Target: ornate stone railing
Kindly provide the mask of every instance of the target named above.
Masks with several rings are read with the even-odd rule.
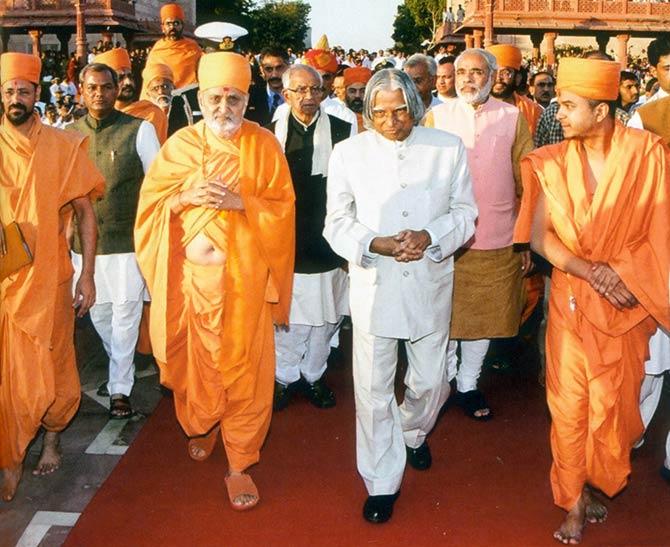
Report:
[[[42,12],[52,14],[59,12],[64,12],[74,16],[75,4],[75,0],[0,0],[0,15],[4,15],[11,16],[21,14],[30,13],[34,15],[40,15],[35,12]],[[127,0],[86,0],[84,3],[87,10],[109,10],[120,13],[135,15],[135,10],[134,3]]]
[[[536,14],[541,18],[549,18],[553,16],[561,16],[572,15],[586,18],[590,17],[615,16],[670,16],[670,3],[642,2],[635,2],[628,0],[495,0],[494,13],[502,13],[509,14],[513,13]],[[486,10],[488,0],[471,0],[466,7],[466,18],[480,14]]]

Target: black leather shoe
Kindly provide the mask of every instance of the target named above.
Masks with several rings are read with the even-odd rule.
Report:
[[[392,517],[394,502],[398,499],[400,492],[390,495],[382,495],[368,496],[363,508],[363,517],[369,522],[377,524],[386,522]]]
[[[670,484],[670,469],[669,469],[663,465],[660,469],[659,473],[664,480]]]
[[[336,403],[335,395],[331,389],[326,385],[322,378],[311,384],[305,381],[303,383],[302,391],[313,406],[323,409],[334,407]]]
[[[417,470],[426,470],[431,467],[432,461],[431,453],[428,445],[425,440],[424,443],[419,447],[415,449],[406,446],[407,457],[407,461],[411,467]]]
[[[279,411],[285,409],[288,405],[294,390],[290,387],[294,384],[284,385],[279,382],[275,381],[274,395],[273,404],[273,411]]]

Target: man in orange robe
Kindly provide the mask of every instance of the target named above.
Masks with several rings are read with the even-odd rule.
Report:
[[[551,440],[553,459],[551,482],[555,503],[568,512],[565,520],[553,536],[563,543],[579,543],[586,522],[602,522],[608,513],[604,505],[596,498],[592,489],[599,489],[611,498],[625,487],[630,470],[630,450],[643,431],[638,404],[649,340],[658,322],[667,329],[670,325],[670,309],[668,287],[670,256],[670,186],[667,157],[661,139],[649,133],[627,129],[615,123],[614,112],[618,89],[620,63],[594,59],[562,59],[558,74],[559,119],[567,141],[531,152],[523,161],[527,185],[539,187],[531,238],[533,248],[553,264],[547,340],[547,398],[552,417]]]
[[[237,510],[252,508],[258,501],[258,492],[246,469],[256,463],[269,426],[273,399],[275,360],[273,324],[288,324],[295,245],[294,195],[289,169],[279,144],[272,133],[243,118],[251,76],[249,64],[241,55],[228,52],[205,54],[199,66],[199,101],[204,120],[179,131],[166,142],[148,173],[142,186],[135,231],[136,255],[152,297],[150,330],[154,354],[161,370],[161,383],[173,390],[176,413],[181,426],[189,437],[189,456],[200,461],[211,453],[220,427],[229,467],[226,483],[231,504]]]
[[[96,222],[90,198],[104,191],[104,180],[94,164],[88,159],[86,137],[45,126],[34,112],[34,105],[39,96],[40,61],[38,57],[19,53],[5,53],[0,58],[0,80],[4,113],[0,125],[0,256],[7,252],[2,229],[12,222],[17,222],[33,255],[33,261],[0,281],[0,467],[3,477],[1,496],[4,501],[10,501],[14,496],[20,480],[27,447],[42,426],[45,430],[42,453],[33,474],[40,475],[51,473],[60,466],[59,434],[67,425],[79,407],[80,387],[73,343],[74,319],[73,305],[82,317],[95,300],[93,275],[96,240]],[[84,268],[76,286],[73,303],[72,288],[73,272],[65,233],[73,212],[78,216],[80,234],[84,247]]]
[[[163,63],[170,67],[174,75],[174,83],[177,90],[197,82],[196,71],[199,60],[203,53],[199,45],[194,40],[183,37],[185,15],[182,7],[177,4],[164,4],[160,9],[161,25],[164,37],[156,42],[148,55],[146,64]]]
[[[367,83],[372,77],[373,73],[370,69],[363,67],[352,67],[344,70],[343,72],[345,91],[346,105],[356,114],[357,124],[357,132],[362,132],[366,131],[363,120],[363,100],[365,93]]]
[[[162,109],[150,101],[142,99],[137,100],[137,87],[133,77],[131,61],[127,50],[123,48],[114,48],[96,56],[93,62],[107,65],[117,73],[119,84],[119,94],[115,105],[116,109],[129,115],[149,121],[154,127],[160,144],[164,143],[167,138],[168,122],[167,116]]]

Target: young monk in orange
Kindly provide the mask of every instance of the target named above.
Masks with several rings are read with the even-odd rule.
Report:
[[[532,229],[531,246],[554,265],[547,332],[547,396],[552,418],[551,441],[553,460],[551,482],[555,503],[569,513],[553,537],[564,544],[580,543],[585,522],[604,522],[608,510],[594,495],[595,488],[612,497],[625,487],[630,470],[630,449],[643,430],[638,404],[649,339],[655,330],[657,321],[666,328],[670,327],[668,272],[670,265],[670,194],[666,154],[660,139],[649,133],[624,128],[614,120],[614,104],[618,87],[620,64],[610,60],[562,59],[558,73],[559,120],[566,138],[562,143],[535,150],[522,161],[525,184],[540,188]]]
[[[0,468],[2,472],[1,498],[6,502],[14,498],[21,476],[27,447],[42,426],[45,430],[42,453],[33,474],[40,475],[52,473],[60,466],[59,435],[73,417],[79,405],[80,387],[73,342],[74,328],[74,307],[81,318],[95,302],[94,263],[97,233],[95,215],[89,198],[103,193],[104,183],[103,177],[87,156],[87,137],[43,125],[33,108],[38,99],[41,63],[39,57],[20,53],[6,53],[0,56],[0,80],[4,115],[0,122],[0,257],[8,251],[1,229],[14,221],[19,224],[34,260],[0,281]],[[77,216],[83,256],[83,268],[72,297],[72,269],[65,232],[74,211]]]
[[[189,456],[201,461],[210,455],[220,431],[230,467],[226,480],[230,502],[236,510],[251,509],[259,500],[258,492],[246,469],[259,461],[259,452],[269,427],[274,389],[275,356],[273,323],[287,324],[291,295],[295,243],[294,194],[288,165],[274,134],[243,118],[252,74],[245,58],[235,53],[218,52],[205,55],[199,65],[199,101],[204,120],[177,132],[165,143],[146,176],[141,191],[135,231],[136,256],[152,297],[150,328],[152,347],[161,372],[161,382],[173,391],[177,418],[189,438]]]

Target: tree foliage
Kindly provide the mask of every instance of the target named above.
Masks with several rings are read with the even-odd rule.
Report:
[[[434,37],[438,28],[442,23],[445,4],[444,0],[405,0],[403,4],[399,5],[394,25],[393,39],[395,40],[397,49],[407,52],[416,51],[420,49],[423,42],[427,40],[432,47],[434,43]]]

